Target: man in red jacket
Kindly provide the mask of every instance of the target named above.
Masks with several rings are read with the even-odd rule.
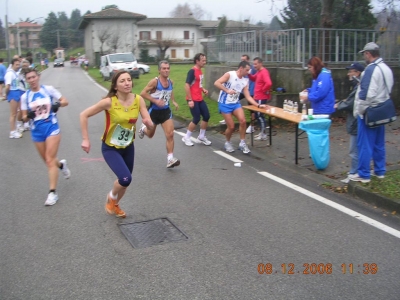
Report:
[[[263,65],[263,60],[257,56],[253,61],[254,67],[257,71],[257,73],[253,75],[251,74],[248,75],[249,79],[255,82],[254,93],[254,98],[258,103],[259,105],[268,103],[266,102],[271,99],[271,95],[270,91],[272,86],[272,82],[268,71]],[[261,129],[260,134],[255,137],[255,140],[266,140],[267,136],[265,132],[266,124],[265,115],[261,113],[257,112],[256,115],[256,119],[258,119]]]

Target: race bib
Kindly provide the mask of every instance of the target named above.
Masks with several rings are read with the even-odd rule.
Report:
[[[229,95],[227,96],[226,100],[226,104],[233,104],[238,102],[239,100],[240,93],[236,92],[235,94]]]
[[[134,127],[133,125],[131,130],[123,127],[118,124],[115,129],[111,136],[110,143],[116,146],[123,147],[125,147],[131,144],[135,130],[135,125]]]
[[[48,118],[51,112],[51,102],[49,98],[38,98],[34,101],[29,103],[29,106],[30,110],[34,111],[36,115],[34,119],[34,121],[43,120]]]
[[[165,105],[169,105],[169,101],[171,97],[172,91],[168,90],[163,90],[161,94],[160,99],[164,101]]]

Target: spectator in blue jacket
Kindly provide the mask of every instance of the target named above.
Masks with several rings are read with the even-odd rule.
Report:
[[[3,64],[3,58],[0,58],[0,101],[5,100],[5,97],[3,95],[4,79],[5,74],[6,72],[6,68]]]
[[[334,106],[335,102],[335,98],[333,81],[331,75],[331,71],[326,68],[320,58],[316,57],[312,57],[308,62],[308,68],[312,75],[313,79],[311,88],[307,88],[304,92],[308,92],[304,95],[300,96],[300,100],[303,102],[307,100],[311,102],[314,114],[326,114],[330,115],[335,111]]]

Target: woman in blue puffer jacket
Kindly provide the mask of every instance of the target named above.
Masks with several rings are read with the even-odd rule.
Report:
[[[315,114],[326,114],[330,115],[335,111],[334,106],[335,102],[335,98],[333,81],[331,75],[331,71],[326,68],[320,58],[316,57],[312,57],[308,62],[308,68],[312,75],[313,79],[311,88],[307,88],[304,92],[308,92],[303,95],[299,97],[301,101],[309,100],[312,104],[313,112]]]

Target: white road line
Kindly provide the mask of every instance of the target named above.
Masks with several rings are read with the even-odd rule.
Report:
[[[242,163],[243,161],[236,158],[222,151],[215,151],[213,152],[223,157],[228,159],[229,160],[230,160],[235,163]]]
[[[400,231],[396,230],[373,219],[363,215],[325,198],[307,190],[291,183],[278,177],[266,172],[259,172],[257,173],[277,182],[290,188],[311,198],[338,210],[361,221],[366,223],[377,228],[394,236],[400,239]]]
[[[83,73],[88,77],[89,80],[93,82],[93,83],[101,89],[106,92],[108,92],[108,90],[99,84],[91,77],[90,78],[89,74],[86,72]]]

